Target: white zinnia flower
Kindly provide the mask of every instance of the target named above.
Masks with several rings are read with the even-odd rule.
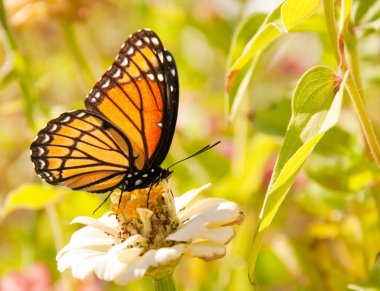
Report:
[[[160,185],[150,190],[148,208],[146,208],[149,189],[145,189],[123,194],[119,203],[120,194],[116,194],[110,199],[114,203],[112,210],[99,219],[88,217],[77,217],[71,222],[88,225],[73,234],[71,240],[57,255],[58,269],[62,271],[71,268],[74,278],[84,279],[93,273],[102,280],[113,281],[119,284],[124,284],[147,275],[153,275],[158,272],[172,273],[182,255],[188,255],[198,257],[205,260],[213,260],[225,256],[226,245],[234,236],[233,224],[240,224],[245,218],[235,203],[223,199],[213,198],[203,199],[189,205],[195,196],[211,184],[208,184],[200,188],[191,190],[179,197],[174,199],[170,191]]]

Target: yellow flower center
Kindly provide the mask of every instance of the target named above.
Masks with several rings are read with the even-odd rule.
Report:
[[[117,193],[113,193],[111,196],[112,205],[111,210],[119,222],[119,233],[116,239],[117,243],[121,243],[133,235],[139,234],[147,238],[146,250],[154,248],[158,248],[171,245],[172,243],[165,240],[168,235],[177,229],[179,223],[176,215],[173,196],[169,189],[164,185],[157,185],[156,187],[135,190],[131,192]]]

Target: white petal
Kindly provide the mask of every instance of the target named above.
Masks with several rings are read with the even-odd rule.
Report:
[[[142,245],[146,243],[147,239],[144,237],[138,234],[137,234],[128,238],[127,240],[120,244],[113,247],[110,251],[110,253],[115,253],[119,261],[126,264],[130,263],[137,259],[137,258],[141,253],[143,251],[143,247],[136,247],[136,245]]]
[[[170,248],[163,248],[156,250],[150,250],[139,259],[135,264],[131,264],[128,269],[123,270],[115,279],[115,282],[119,284],[125,284],[133,280],[143,277],[150,266],[155,267],[163,265],[168,264],[177,260],[183,255],[184,245],[177,245]]]
[[[167,240],[182,241],[188,242],[201,237],[205,231],[206,226],[202,218],[198,218],[200,219],[195,219],[191,220],[186,223],[181,225],[177,230],[177,231],[171,234],[167,237]]]
[[[96,262],[96,264],[94,269],[97,277],[103,280],[108,281],[112,281],[117,276],[125,269],[129,267],[128,265],[119,261],[116,255],[117,254],[112,254],[108,253],[108,254],[104,256],[100,256]]]
[[[232,226],[224,226],[226,227],[221,227],[214,229],[207,229],[204,234],[203,238],[207,239],[213,242],[220,244],[226,244],[233,238],[235,234],[234,230]]]
[[[111,236],[104,233],[103,231],[87,226],[77,231],[73,234],[69,243],[62,249],[58,253],[56,259],[59,260],[62,255],[73,250],[80,249],[85,249],[89,250],[107,252],[110,248],[114,242],[114,238]]]
[[[227,226],[210,229],[206,229],[206,225],[201,216],[199,216],[189,221],[181,226],[178,230],[167,237],[167,240],[182,241],[189,242],[197,240],[206,239],[214,242],[220,244],[227,244],[233,237],[235,233],[231,226]]]
[[[211,183],[209,183],[199,188],[193,189],[185,193],[179,197],[177,198],[175,198],[175,205],[177,212],[181,210],[189,203],[203,190],[211,186]]]
[[[238,221],[242,215],[236,203],[231,202],[223,199],[215,198],[209,198],[207,199],[203,199],[198,201],[186,209],[178,215],[181,221],[185,221],[194,217],[202,216],[203,220],[210,226],[212,225],[216,226],[220,226],[233,223]]]
[[[99,219],[97,219],[90,217],[82,216],[74,218],[71,222],[72,223],[79,223],[94,227],[112,235],[117,235],[117,228],[116,230],[117,225],[117,221],[115,217],[113,216],[108,216],[108,214],[105,214],[104,216]]]
[[[102,261],[102,257],[106,256],[104,252],[99,252],[88,250],[76,250],[63,254],[58,261],[58,270],[62,272],[67,269],[71,268],[73,277],[83,280],[93,273],[95,268],[99,261]]]
[[[194,243],[186,246],[187,254],[198,257],[207,261],[218,259],[224,256],[226,251],[225,246],[210,242],[197,242],[199,243]]]

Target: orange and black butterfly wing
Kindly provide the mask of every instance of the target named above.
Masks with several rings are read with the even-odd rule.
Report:
[[[106,120],[100,117],[83,110],[76,110],[78,111],[66,112],[57,118],[50,121],[45,128],[40,131],[31,146],[31,158],[37,174],[47,182],[51,184],[65,186],[75,190],[84,190],[89,192],[100,193],[116,188],[124,181],[126,173],[133,161],[131,145],[121,132]]]
[[[162,163],[166,156],[172,141],[177,117],[178,105],[178,79],[176,66],[172,55],[164,49],[162,44],[157,35],[149,30],[141,30],[133,34],[129,38],[123,45],[113,64],[97,83],[85,100],[87,110],[97,115],[101,115],[121,131],[128,139],[132,147],[135,159],[133,166],[137,170],[158,166]]]

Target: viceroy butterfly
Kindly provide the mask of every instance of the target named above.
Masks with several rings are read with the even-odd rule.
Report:
[[[157,35],[149,29],[142,29],[131,35],[123,45],[112,65],[99,80],[85,99],[86,110],[78,110],[67,112],[52,120],[38,134],[31,146],[31,159],[38,175],[50,184],[65,186],[75,190],[83,190],[95,193],[103,193],[118,188],[125,192],[150,187],[169,177],[172,171],[160,167],[167,154],[174,134],[178,110],[179,92],[178,76],[174,58],[163,46]]]

